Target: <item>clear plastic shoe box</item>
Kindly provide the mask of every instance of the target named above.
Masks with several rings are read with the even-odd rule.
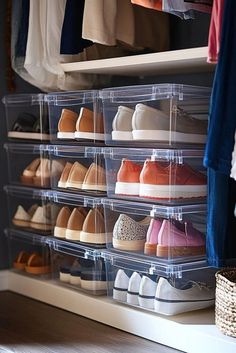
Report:
[[[85,91],[79,91],[59,93],[51,93],[46,96],[46,101],[48,102],[50,119],[50,129],[52,141],[58,143],[73,142],[85,144],[104,141],[104,131],[102,109],[102,105],[98,95],[98,91],[94,90],[89,90]]]
[[[55,162],[51,166],[48,149],[48,145],[37,144],[24,144],[8,143],[4,145],[7,153],[8,167],[8,179],[10,184],[15,184],[24,186],[44,188],[50,188],[51,178],[52,175],[57,175],[61,173],[65,165]]]
[[[51,205],[49,197],[49,191],[45,190],[22,187],[8,185],[4,187],[4,189],[7,195],[8,203],[9,227],[16,228],[14,229],[23,230],[32,233],[47,235],[52,235],[57,215],[59,211],[59,207],[56,207],[56,205]]]
[[[90,197],[86,196],[55,191],[53,191],[50,196],[52,208],[59,211],[55,222],[55,226],[53,232],[54,237],[72,242],[79,243],[83,245],[91,246],[99,248],[105,248],[107,239],[109,238],[109,234],[105,232],[105,224],[103,207],[101,198],[97,197]]]
[[[120,200],[105,199],[104,197],[103,201],[106,231],[108,235],[107,240],[107,248],[115,254],[126,256],[133,256],[145,260],[148,258],[163,265],[168,264],[179,264],[185,262],[190,264],[205,258],[206,216],[206,204],[175,206],[163,206],[144,203],[129,202]]]
[[[50,241],[51,254],[53,274],[53,278],[59,283],[64,286],[68,286],[74,289],[85,292],[92,295],[107,295],[107,287],[105,263],[101,256],[100,252],[93,248],[85,247],[80,244],[74,244],[61,240],[56,239]]]
[[[2,102],[4,103],[8,138],[17,140],[19,142],[25,140],[48,141],[50,140],[49,128],[49,124],[48,109],[44,94],[14,94],[3,97]]]
[[[105,160],[100,147],[69,146],[67,145],[55,145],[50,147],[50,153],[51,163],[62,164],[64,167],[60,174],[52,174],[52,188],[69,192],[73,192],[96,195],[106,195],[106,183]]]
[[[207,194],[207,180],[205,168],[203,166],[203,151],[199,150],[152,149],[132,148],[111,148],[106,147],[103,150],[105,156],[106,168],[107,190],[108,197],[114,198],[130,199],[143,202],[153,202],[163,204],[179,204],[200,203],[205,202]]]
[[[216,269],[208,267],[206,261],[199,261],[189,265],[185,264],[170,266],[161,266],[160,263],[153,260],[142,260],[131,257],[117,256],[117,254],[103,253],[105,261],[107,273],[108,296],[117,302],[141,309],[151,311],[159,315],[166,315],[171,316],[195,310],[198,310],[214,306],[215,298],[215,275]]]
[[[99,92],[103,102],[103,109],[105,128],[105,142],[107,145],[156,147],[165,146],[190,146],[197,145],[202,146],[206,141],[208,112],[211,89],[207,87],[202,87],[177,84],[152,84],[146,85],[119,87],[104,89]]]
[[[9,250],[9,254],[10,268],[15,271],[23,275],[46,278],[51,279],[51,264],[50,251],[46,241],[46,237],[42,236],[38,234],[30,234],[24,231],[15,229],[6,229],[5,232],[8,240]]]

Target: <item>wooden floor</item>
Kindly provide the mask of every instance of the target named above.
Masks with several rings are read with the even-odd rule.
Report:
[[[180,352],[175,350],[110,327],[82,317],[22,296],[9,292],[0,292],[0,353],[10,352],[13,353],[36,353],[40,352],[55,353],[73,353],[77,352],[84,353],[127,353],[131,352],[140,353],[165,353]]]

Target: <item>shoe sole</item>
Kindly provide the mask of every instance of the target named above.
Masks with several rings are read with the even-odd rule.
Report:
[[[86,132],[78,132],[78,131],[74,133],[74,138],[77,139],[83,139],[96,140],[100,140],[104,141],[105,140],[105,136],[104,133],[98,133],[90,132],[92,133]]]
[[[31,222],[30,223],[30,228],[39,230],[44,232],[48,232],[52,230],[52,225],[48,225],[43,223]]]
[[[8,137],[11,138],[27,139],[38,140],[50,140],[50,135],[48,134],[39,133],[25,132],[21,132],[9,131],[8,133]]]
[[[138,296],[138,292],[136,293],[129,293],[129,290],[127,293],[127,303],[131,305],[134,305],[139,306]]]
[[[66,239],[70,240],[74,240],[79,241],[80,239],[81,230],[76,230],[66,229],[65,236]]]
[[[59,278],[61,282],[68,283],[70,283],[70,274],[68,273],[64,273],[60,272],[59,276],[61,276]]]
[[[114,238],[112,239],[113,247],[120,250],[135,251],[144,251],[144,248],[145,240],[118,240]]]
[[[127,289],[119,288],[113,288],[113,299],[118,300],[116,301],[127,302]]]
[[[82,188],[84,190],[91,190],[105,192],[107,191],[107,189],[106,185],[91,184],[83,183]]]
[[[62,227],[55,226],[54,229],[54,237],[61,238],[61,239],[65,239],[66,237],[66,228],[62,228]]]
[[[17,269],[18,270],[25,270],[26,263],[22,263],[14,262],[13,264],[13,268]]]
[[[72,276],[70,275],[69,283],[72,285],[81,286],[81,277],[79,276]]]
[[[140,190],[139,195],[140,197],[156,199],[170,199],[191,198],[202,198],[207,196],[207,185],[160,185],[146,184],[140,183]]]
[[[150,298],[148,298],[148,295],[142,295],[146,297],[145,298],[138,296],[138,298],[139,306],[147,309],[152,309],[153,311],[154,307],[154,304],[155,296],[150,296]]]
[[[81,189],[82,189],[82,182],[80,183],[70,182],[66,182],[65,188]]]
[[[57,134],[57,138],[60,139],[74,139],[74,132],[58,132]]]
[[[156,252],[156,256],[161,257],[167,257],[171,258],[176,257],[190,256],[205,255],[206,250],[205,246],[186,246],[180,247],[182,246],[177,247],[173,247],[157,245]]]
[[[51,271],[51,266],[25,266],[25,271],[28,273],[36,275],[45,274],[50,273]]]
[[[156,256],[157,244],[151,244],[146,242],[144,246],[144,254],[147,255],[152,256]]]
[[[65,182],[59,181],[58,183],[58,187],[61,188],[66,188],[67,187],[66,184],[67,184],[65,180]]]
[[[119,195],[134,196],[139,196],[140,183],[135,183],[129,182],[131,183],[123,182],[116,182],[115,189],[115,194]]]
[[[133,140],[133,137],[132,132],[128,131],[112,131],[112,140],[127,141]]]
[[[90,292],[94,292],[94,294],[101,295],[106,294],[107,288],[107,282],[105,281],[87,280],[81,279],[81,288],[85,290]]]
[[[132,132],[133,140],[144,140],[149,141],[147,140],[153,141],[168,142],[166,143],[172,142],[180,143],[201,144],[205,144],[206,142],[207,137],[206,135],[185,133],[161,130],[133,130]]]
[[[181,301],[181,299],[176,302],[171,302],[171,300],[155,298],[154,307],[155,312],[159,314],[170,316],[190,311],[203,309],[214,305],[215,301],[214,299],[205,300],[201,301],[195,300],[190,301],[192,300]]]
[[[28,227],[26,228],[30,227],[30,221],[19,220],[17,219],[12,219],[12,223],[16,226],[21,227]]]
[[[111,242],[111,238],[112,236],[111,234],[106,235],[105,233],[90,233],[82,231],[81,232],[80,237],[80,241],[82,242],[96,244],[106,244],[106,242]]]

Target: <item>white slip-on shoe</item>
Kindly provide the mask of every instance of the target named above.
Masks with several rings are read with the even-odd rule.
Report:
[[[150,278],[146,276],[143,276],[141,280],[139,291],[138,300],[140,306],[147,309],[154,309],[154,304],[155,296],[157,285],[157,283]]]
[[[113,247],[120,250],[133,251],[144,251],[144,247],[148,225],[137,222],[125,214],[120,214],[120,215],[115,224],[113,230],[113,240],[112,238]]]
[[[132,130],[132,118],[134,111],[134,110],[124,106],[119,106],[116,114],[113,120],[112,125],[112,140],[117,140],[128,141],[133,139]]]
[[[119,269],[116,275],[116,276],[113,287],[113,299],[124,302],[128,301],[127,300],[127,293],[129,282],[129,278],[123,269]]]
[[[174,315],[190,311],[197,310],[209,307],[214,305],[215,299],[215,289],[203,283],[198,282],[190,281],[183,287],[180,290],[171,285],[167,279],[161,277],[158,282],[155,297],[155,304],[154,308],[157,313],[165,315]]]
[[[170,119],[170,115],[158,109],[139,103],[136,106],[132,119],[133,140],[147,140],[165,142],[197,143],[202,144],[206,142],[207,130],[207,121],[194,118],[186,113],[183,109],[176,107],[172,112],[172,122]]]
[[[141,280],[142,278],[138,272],[133,272],[132,276],[130,277],[129,282],[127,294],[127,303],[131,304],[132,305],[139,305],[138,294],[139,296],[139,291]]]

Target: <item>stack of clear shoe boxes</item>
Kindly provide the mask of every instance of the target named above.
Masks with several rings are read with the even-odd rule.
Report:
[[[206,140],[208,109],[210,93],[210,88],[169,84],[122,87],[100,90],[52,93],[43,97],[44,106],[39,109],[43,117],[41,127],[41,139],[47,135],[45,128],[45,111],[49,117],[50,144],[27,144],[14,142],[27,136],[18,134],[26,113],[32,114],[33,97],[26,108],[20,108],[19,125],[14,123],[17,116],[9,96],[5,98],[8,124],[8,137],[16,140],[6,146],[8,155],[10,184],[6,189],[9,201],[10,233],[20,233],[43,237],[50,248],[52,278],[62,285],[70,286],[96,295],[107,294],[114,300],[161,314],[170,315],[203,308],[214,305],[214,270],[208,268],[205,257],[207,177],[202,164],[204,145]],[[37,203],[41,205],[43,227],[39,226],[32,215]],[[22,217],[28,217],[28,223],[20,222]],[[43,105],[36,100],[36,106]],[[50,201],[50,215],[47,209]],[[17,108],[22,94],[17,101]]]
[[[106,242],[105,225],[101,197],[106,195],[105,165],[100,146],[104,140],[103,127],[103,120],[97,91],[83,91],[81,92],[55,93],[48,95],[19,95],[7,96],[3,99],[6,109],[7,129],[10,142],[5,145],[8,159],[9,185],[4,187],[8,197],[9,227],[5,232],[9,239],[10,261],[13,269],[25,274],[30,273],[40,275],[51,274],[46,277],[58,281],[62,284],[96,295],[107,294],[107,289],[105,265],[100,253],[100,249],[105,247]]]
[[[3,98],[3,102],[5,106],[8,141],[4,146],[6,150],[8,159],[8,185],[4,187],[7,194],[8,202],[9,226],[5,233],[7,237],[9,246],[9,255],[10,265],[12,269],[26,275],[50,278],[51,269],[50,250],[46,241],[46,237],[51,233],[53,225],[53,221],[51,213],[51,207],[48,196],[48,190],[50,187],[50,163],[47,143],[50,141],[48,112],[44,94],[21,94],[19,95],[8,95]]]
[[[62,285],[69,286],[94,295],[106,295],[107,289],[105,263],[101,255],[101,249],[105,248],[106,242],[105,226],[102,199],[106,194],[106,181],[105,162],[101,148],[104,144],[104,132],[102,110],[102,105],[96,90],[82,91],[48,94],[46,100],[48,104],[50,121],[51,144],[49,149],[51,164],[51,207],[58,210],[50,242],[53,273],[53,278]],[[58,164],[64,166],[59,174],[53,172]]]
[[[108,198],[103,200],[107,236],[107,251],[103,255],[106,265],[109,282],[108,293],[114,300],[165,315],[171,315],[207,307],[214,304],[214,271],[208,269],[205,257],[207,177],[202,164],[207,131],[207,121],[210,92],[209,88],[172,84],[149,85],[112,88],[100,91],[103,107],[106,146],[111,146],[104,148]]]

